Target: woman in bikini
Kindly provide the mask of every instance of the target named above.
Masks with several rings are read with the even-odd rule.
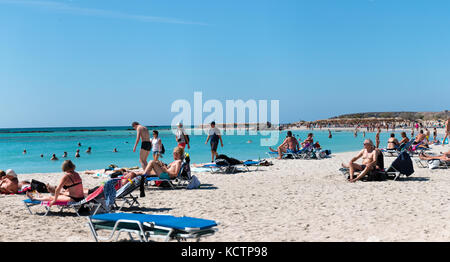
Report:
[[[395,149],[400,145],[398,141],[395,137],[395,134],[393,133],[391,133],[390,138],[389,137],[388,142],[387,149]]]
[[[65,202],[67,201],[72,202],[78,202],[84,199],[84,192],[83,187],[82,180],[79,174],[75,170],[75,165],[69,160],[65,160],[62,166],[62,170],[64,174],[58,185],[55,190],[54,196],[50,196],[34,198],[28,191],[27,195],[31,200],[46,201],[51,201],[50,206],[54,204],[58,201]]]

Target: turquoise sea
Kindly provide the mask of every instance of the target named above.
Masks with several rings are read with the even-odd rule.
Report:
[[[13,169],[18,173],[57,172],[61,171],[62,157],[64,151],[68,152],[68,158],[76,164],[78,171],[105,168],[110,164],[114,164],[123,167],[139,166],[139,146],[135,153],[132,151],[136,137],[136,132],[128,127],[76,127],[72,128],[38,128],[16,129],[0,129],[0,170]],[[241,135],[223,136],[224,148],[219,147],[218,152],[242,160],[267,158],[268,147],[262,147],[259,142],[261,137],[247,134]],[[308,132],[313,132],[315,140],[319,142],[323,149],[330,149],[332,153],[361,150],[364,138],[361,131],[355,139],[352,132],[333,132],[333,138],[329,139],[327,130],[302,131],[293,131],[297,138],[305,139]],[[211,157],[209,144],[205,145],[206,135],[190,135],[191,143],[191,149],[187,150],[190,154],[192,163],[202,163],[209,162]],[[169,126],[161,126],[157,127],[149,127],[149,130],[159,130],[161,138],[166,149],[166,153],[161,160],[168,163],[172,160],[171,150],[176,146],[175,138]],[[381,133],[381,147],[385,147],[390,133]],[[375,141],[375,133],[366,133],[366,137]],[[280,133],[280,144],[286,135],[286,130]],[[54,162],[50,160],[52,154],[56,154],[59,160]],[[78,159],[74,157],[77,149],[80,149],[81,155]],[[88,147],[92,147],[92,154],[85,153]],[[119,153],[113,153],[114,148],[118,149]],[[396,131],[396,138],[400,137],[400,133]],[[253,143],[247,143],[250,139]],[[25,148],[27,153],[23,154]],[[78,147],[79,142],[82,146]]]

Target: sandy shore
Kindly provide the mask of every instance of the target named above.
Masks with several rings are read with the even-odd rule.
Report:
[[[216,220],[221,223],[219,232],[203,241],[383,241],[450,241],[450,198],[449,194],[450,182],[450,170],[432,170],[420,168],[414,162],[415,172],[409,179],[401,181],[368,182],[348,183],[343,175],[338,172],[341,162],[347,162],[356,152],[334,154],[331,159],[319,160],[273,160],[274,165],[269,167],[261,167],[259,171],[229,175],[203,173],[197,174],[203,185],[201,190],[157,190],[147,191],[145,198],[140,199],[141,209],[130,210],[156,214],[169,214],[177,216],[189,216]],[[87,217],[77,217],[70,211],[62,215],[56,213],[45,217],[29,215],[22,202],[24,195],[0,195],[0,241],[94,241],[86,225]],[[33,178],[44,182],[57,183],[62,174],[20,174],[19,180]],[[99,185],[106,178],[97,178],[92,175],[82,174],[84,185],[88,187]],[[432,150],[438,153],[449,150],[449,146],[437,146]],[[395,158],[385,156],[385,162],[388,166]]]

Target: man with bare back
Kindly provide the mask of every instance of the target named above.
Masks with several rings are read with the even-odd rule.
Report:
[[[280,146],[275,150],[271,148],[268,148],[273,152],[278,152],[279,157],[278,158],[278,159],[282,159],[282,157],[283,153],[290,152],[297,152],[299,149],[299,143],[297,139],[293,137],[292,132],[290,131],[287,132],[287,136],[286,138]]]
[[[134,153],[140,140],[142,141],[141,145],[140,156],[140,163],[144,171],[147,166],[147,159],[151,150],[151,146],[150,137],[148,129],[144,126],[141,125],[137,122],[133,122],[132,125],[133,129],[137,130],[137,135],[135,144],[133,150]]]

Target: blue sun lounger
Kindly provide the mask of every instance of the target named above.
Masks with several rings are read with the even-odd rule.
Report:
[[[96,242],[100,240],[105,241],[111,240],[115,237],[116,242],[121,232],[128,233],[129,237],[133,240],[132,234],[136,234],[139,238],[141,242],[146,242],[154,238],[166,241],[174,240],[179,241],[190,239],[194,239],[198,241],[203,237],[211,236],[217,232],[218,223],[212,220],[208,220],[189,217],[176,217],[168,215],[154,215],[131,213],[107,213],[88,217],[88,225]],[[106,237],[100,237],[96,231],[105,230],[111,231],[110,235]]]
[[[261,162],[262,161],[258,161],[249,160],[245,161],[244,160],[241,164],[233,165],[232,165],[227,162],[223,165],[219,165],[215,163],[207,164],[206,164],[201,167],[205,168],[209,168],[211,173],[222,173],[231,174],[235,173],[239,171],[239,167],[241,167],[245,170],[242,170],[248,172],[250,171],[250,167],[255,167],[257,168],[253,171],[258,171],[258,168]]]

